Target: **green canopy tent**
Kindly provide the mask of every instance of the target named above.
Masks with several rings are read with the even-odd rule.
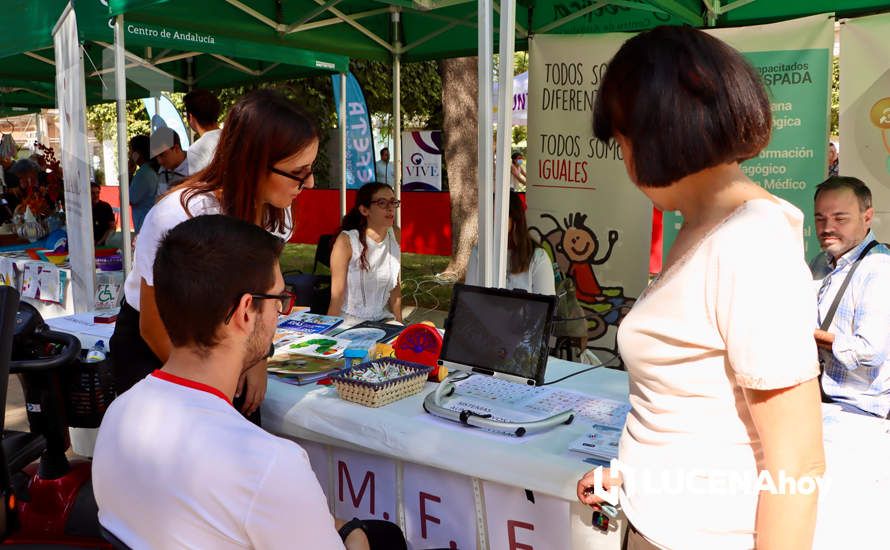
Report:
[[[131,77],[127,83],[127,97],[144,97],[157,94],[159,90],[186,91],[194,87],[218,88],[260,81],[280,80],[313,74],[345,71],[349,60],[340,55],[322,54],[292,48],[276,51],[254,48],[254,52],[264,57],[253,59],[192,51],[186,52],[155,48],[147,46],[129,52],[128,66],[131,70]],[[5,8],[5,23],[18,31],[0,36],[0,116],[20,115],[55,107],[55,70],[51,31],[68,0],[44,0],[36,3],[25,0],[14,0]],[[90,105],[114,99],[113,69],[102,67],[113,43],[113,34],[107,9],[99,1],[77,2],[76,11],[87,71],[85,86],[86,102]]]
[[[126,97],[143,97],[157,94],[162,90],[185,91],[197,86],[221,87],[265,80],[277,80],[321,73],[345,73],[348,69],[348,57],[335,53],[319,53],[288,45],[256,44],[250,38],[222,29],[208,39],[191,35],[173,43],[164,35],[146,36],[128,49],[116,51],[113,21],[101,0],[82,0],[71,6],[67,0],[45,0],[38,2],[11,0],[6,7],[4,23],[18,31],[0,36],[0,112],[6,107],[14,113],[56,105],[57,71],[53,36],[72,11],[77,25],[77,43],[83,58],[83,87],[87,104],[118,99],[119,171],[121,175],[121,221],[124,228],[129,226],[128,199],[126,179],[126,117],[122,115]],[[130,232],[124,231],[123,249],[127,268],[130,264]],[[83,196],[87,196],[88,184],[85,179],[76,183]],[[88,297],[75,297],[78,311],[86,307]],[[66,147],[74,147],[81,136],[69,136]],[[116,78],[116,72],[123,73],[125,67],[130,70],[129,78]],[[75,109],[71,117],[82,117],[84,108]],[[341,132],[341,142],[345,140],[345,132]],[[122,54],[118,64],[115,54]]]
[[[528,0],[531,16],[526,24],[530,34],[587,34],[607,32],[636,32],[666,24],[687,24],[698,27],[742,26],[767,23],[823,13],[835,13],[839,17],[850,17],[890,9],[890,3],[886,0],[787,0],[780,2],[772,0],[735,0],[722,2],[718,0],[620,0],[592,2],[584,5],[557,0]]]
[[[158,0],[109,0],[111,15],[124,15],[127,44],[140,44],[148,34],[164,32],[182,35],[211,36],[218,29],[223,29],[271,46],[309,47],[316,50],[337,52],[351,57],[391,62],[393,67],[394,163],[401,166],[400,67],[402,61],[416,61],[476,54],[478,9],[475,2],[451,1],[438,5],[402,0]],[[197,8],[213,12],[213,19],[196,20],[192,15]],[[396,195],[400,194],[401,171],[396,169],[395,180]],[[345,197],[341,197],[340,209],[345,214]],[[480,71],[484,78],[490,79],[490,64],[487,73]],[[518,34],[523,41],[526,36],[520,28]],[[521,7],[520,12],[527,14],[526,8]]]
[[[127,45],[140,43],[147,34],[168,33],[210,36],[217,29],[225,29],[274,46],[289,45],[339,53],[353,57],[393,62],[394,163],[401,166],[400,62],[475,55],[482,36],[487,36],[488,52],[497,41],[493,23],[500,13],[505,14],[504,20],[528,20],[529,8],[525,4],[517,6],[515,2],[498,3],[488,0],[479,3],[459,0],[409,2],[405,0],[175,0],[108,0],[111,15],[123,15]],[[489,128],[487,141],[480,142],[480,157],[488,155],[488,162],[480,161],[480,182],[491,179],[491,86],[480,86],[481,104],[487,99],[487,111],[480,105],[480,116],[486,116],[479,128]],[[490,82],[492,71],[490,55],[480,55],[479,82]],[[512,59],[513,37],[517,37],[522,45],[528,36],[521,24],[510,27],[510,52],[507,57]],[[198,6],[215,14],[212,20],[195,20],[192,15]],[[395,194],[400,195],[401,171],[396,169]],[[480,208],[487,211],[491,198],[486,194]],[[345,197],[341,197],[341,211],[345,212]],[[490,231],[482,229],[479,235],[490,236]]]
[[[318,53],[289,45],[279,46],[254,42],[249,38],[217,29],[210,38],[212,43],[196,36],[189,40],[170,40],[157,36],[145,36],[131,44],[126,54],[128,68],[141,67],[158,75],[168,82],[168,91],[187,91],[193,87],[216,88],[230,86],[261,80],[278,80],[325,72],[345,72],[348,68],[348,58],[336,53]],[[54,82],[55,76],[52,30],[68,0],[44,0],[37,2],[26,0],[12,0],[5,10],[4,23],[18,31],[0,36],[0,82],[6,79],[30,81]],[[88,102],[113,99],[109,86],[101,77],[114,73],[111,67],[105,67],[114,42],[114,29],[106,7],[98,0],[76,2],[75,11],[88,74],[87,85]],[[132,79],[128,84],[132,97],[146,96],[150,90],[137,80]],[[199,7],[192,6],[191,18]]]
[[[503,279],[505,255],[506,203],[491,204],[491,181],[498,181],[496,198],[504,195],[509,175],[500,161],[492,178],[491,101],[489,81],[492,73],[490,59],[496,45],[503,59],[511,59],[514,47],[525,48],[528,36],[538,33],[583,33],[639,31],[665,24],[688,24],[701,27],[747,25],[828,12],[849,16],[889,8],[888,0],[789,0],[782,2],[771,0],[594,0],[584,3],[561,0],[523,0],[501,3],[490,0],[382,0],[204,0],[199,3],[214,11],[214,20],[194,23],[187,15],[198,0],[108,0],[112,14],[125,14],[128,22],[209,31],[214,27],[235,28],[238,32],[275,43],[291,43],[363,58],[393,61],[394,80],[394,119],[399,132],[398,81],[399,62],[479,54],[479,187],[481,280],[490,285],[496,276]],[[510,127],[512,83],[503,73],[499,88],[499,127]],[[510,156],[506,140],[498,145],[499,160]],[[498,219],[497,231],[488,216],[495,205]],[[500,250],[492,270],[488,251]],[[399,167],[401,154],[396,134],[395,161]],[[494,32],[495,20],[500,32]],[[492,234],[497,242],[488,242]]]

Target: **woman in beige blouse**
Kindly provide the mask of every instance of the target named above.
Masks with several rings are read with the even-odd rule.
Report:
[[[605,485],[619,487],[619,501],[629,521],[627,549],[810,549],[815,525],[818,488],[824,468],[817,358],[811,327],[816,302],[803,253],[802,212],[747,179],[738,164],[757,155],[770,141],[771,108],[757,72],[734,50],[714,37],[688,27],[661,27],[629,39],[611,62],[595,101],[594,132],[598,139],[618,141],[629,177],[660,210],[681,211],[684,221],[665,262],[663,272],[638,300],[619,328],[618,343],[629,373],[631,410],[619,444],[620,476],[609,471]],[[602,500],[592,492],[594,476],[592,471],[578,482],[578,499],[595,508]],[[784,477],[797,481],[798,493],[770,491],[768,481]]]

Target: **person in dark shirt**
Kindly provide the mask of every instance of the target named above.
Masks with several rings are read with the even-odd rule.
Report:
[[[6,182],[6,191],[0,195],[0,224],[4,224],[13,221],[15,211],[21,201],[20,194],[20,190],[17,178],[13,174],[8,174]]]
[[[105,244],[109,236],[113,234],[116,228],[116,219],[112,207],[106,202],[100,200],[100,185],[95,182],[91,182],[92,214],[93,220],[94,242],[97,246]]]
[[[6,223],[12,220],[24,197],[28,188],[37,182],[39,166],[33,161],[29,159],[18,159],[9,169],[5,175],[5,191],[0,198],[0,223]]]

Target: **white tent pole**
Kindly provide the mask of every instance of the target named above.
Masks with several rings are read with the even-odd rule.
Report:
[[[43,137],[41,127],[41,112],[39,109],[35,114],[35,141],[42,144]]]
[[[497,136],[497,159],[495,185],[494,256],[494,278],[497,287],[504,287],[506,283],[508,202],[510,186],[510,164],[512,132],[513,64],[515,28],[515,2],[507,1],[501,6],[500,19],[499,81],[498,99]]]
[[[338,110],[339,114],[339,135],[341,156],[340,173],[340,189],[339,196],[340,216],[341,220],[345,216],[347,208],[346,198],[347,188],[347,132],[346,113],[347,103],[346,98],[347,88],[346,83],[347,73],[340,73],[340,94]]]
[[[118,15],[115,22],[114,35],[115,79],[117,107],[118,170],[119,174],[120,218],[123,241],[122,245],[124,277],[131,271],[132,259],[130,224],[130,211],[128,171],[126,88],[124,37],[124,24],[123,15]]]
[[[491,0],[479,0],[478,7],[478,170],[478,241],[477,248],[478,270],[478,279],[483,286],[490,287],[494,284],[494,272],[492,262],[492,229],[494,180],[493,174],[492,97],[491,83],[492,79],[493,30],[493,21]]]
[[[399,36],[399,26],[400,12],[396,10],[392,12],[393,34],[395,51],[393,55],[393,160],[393,171],[394,175],[393,182],[396,201],[401,199],[401,168],[402,164],[401,151],[401,109],[400,86],[400,62],[401,40]],[[401,228],[401,209],[396,209],[395,224]]]

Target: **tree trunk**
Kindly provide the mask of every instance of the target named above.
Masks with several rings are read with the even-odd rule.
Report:
[[[478,87],[477,57],[442,60],[442,89],[444,148],[450,194],[452,235],[452,258],[445,271],[454,273],[460,278],[464,277],[472,247],[476,244],[478,231],[478,109],[477,105]]]

